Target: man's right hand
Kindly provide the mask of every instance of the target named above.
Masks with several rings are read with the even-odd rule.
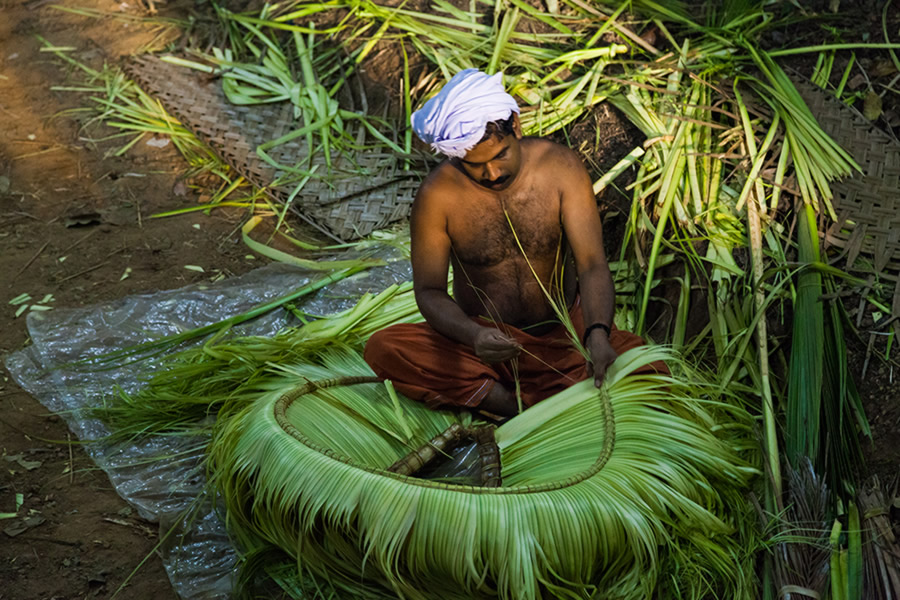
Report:
[[[475,353],[479,358],[487,363],[496,363],[512,359],[519,355],[522,347],[515,339],[505,335],[498,330],[490,327],[484,327],[478,333],[475,338],[473,346]]]

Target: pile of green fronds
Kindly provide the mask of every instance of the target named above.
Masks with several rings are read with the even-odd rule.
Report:
[[[301,19],[337,7],[316,5],[305,7],[266,5],[258,16],[236,14],[223,9],[218,10],[222,25],[228,32],[229,45],[190,53],[203,62],[171,56],[162,57],[168,62],[201,70],[221,78],[223,93],[236,106],[288,102],[293,106],[296,129],[258,146],[255,150],[258,156],[282,174],[271,186],[289,186],[293,189],[287,202],[291,202],[312,178],[332,181],[339,177],[355,176],[364,181],[370,174],[356,157],[372,149],[388,151],[394,160],[405,161],[408,169],[411,149],[411,138],[408,134],[400,146],[395,121],[377,117],[369,113],[365,87],[361,84],[351,91],[351,76],[371,49],[372,44],[354,44],[355,33],[338,45],[332,38],[346,28],[346,23],[319,31],[313,21],[303,25],[293,24]],[[286,164],[273,158],[277,148],[298,140],[305,141],[306,157],[298,164]],[[347,108],[355,99],[362,105],[355,110]],[[282,35],[286,28],[290,35]]]
[[[335,315],[309,321],[300,326],[286,329],[273,337],[226,337],[231,324],[215,324],[202,334],[219,332],[202,345],[173,354],[162,368],[150,377],[145,387],[133,395],[120,390],[96,410],[101,418],[112,426],[113,436],[119,439],[139,438],[147,435],[189,431],[194,433],[207,432],[210,426],[207,416],[215,414],[226,401],[253,402],[273,365],[313,361],[317,355],[338,346],[361,352],[371,334],[391,324],[419,322],[423,320],[414,299],[411,282],[390,286],[378,294],[365,294],[354,307]],[[299,288],[300,293],[320,289],[324,281],[333,281],[336,277],[330,276]],[[154,342],[145,350],[154,351],[162,344],[171,349],[173,339]],[[184,335],[173,341],[178,343],[188,340]],[[313,315],[297,315],[308,319]],[[287,296],[296,299],[298,293]]]
[[[251,557],[274,545],[288,554],[296,566],[293,585],[313,597],[394,598],[489,598],[521,599],[594,597],[636,599],[660,596],[757,598],[751,558],[758,542],[747,522],[749,482],[757,472],[745,459],[753,445],[748,415],[722,399],[698,376],[631,375],[635,368],[663,358],[678,366],[679,359],[660,349],[640,348],[625,354],[611,367],[601,391],[586,380],[515,417],[495,431],[503,463],[503,488],[481,488],[397,475],[384,469],[456,422],[469,423],[466,414],[435,411],[391,393],[383,383],[355,383],[341,378],[373,375],[358,354],[345,350],[320,352],[312,363],[284,363],[272,368],[254,402],[227,404],[220,415],[210,448],[210,480],[226,503],[228,528]]]

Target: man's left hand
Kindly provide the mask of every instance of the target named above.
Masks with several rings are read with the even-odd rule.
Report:
[[[599,388],[604,380],[608,366],[617,359],[617,354],[610,344],[607,334],[603,331],[595,331],[590,334],[587,348],[590,354],[595,386]]]

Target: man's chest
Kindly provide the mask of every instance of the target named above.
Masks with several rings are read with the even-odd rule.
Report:
[[[558,251],[562,237],[559,197],[551,191],[531,189],[527,192],[505,196],[485,196],[468,203],[449,220],[448,227],[452,246],[458,260],[471,265],[490,266],[499,264],[513,257],[521,257],[523,253],[531,260],[541,260],[553,257]]]

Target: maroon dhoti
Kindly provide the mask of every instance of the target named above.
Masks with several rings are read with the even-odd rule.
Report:
[[[530,406],[565,389],[591,375],[584,357],[575,348],[562,323],[543,335],[533,335],[508,325],[492,323],[483,318],[473,317],[479,324],[497,327],[507,336],[515,338],[523,348],[516,360],[488,364],[477,357],[471,347],[454,341],[437,332],[426,323],[393,325],[372,335],[365,348],[364,358],[379,377],[390,379],[397,390],[411,399],[422,401],[432,407],[451,406],[477,407],[495,384],[500,383],[512,392],[515,388],[515,380],[519,381],[523,404]],[[619,354],[645,343],[639,336],[613,328],[610,337],[610,345]],[[569,313],[576,332],[585,331],[580,303],[577,299]],[[649,371],[666,370],[664,366],[657,366]]]

